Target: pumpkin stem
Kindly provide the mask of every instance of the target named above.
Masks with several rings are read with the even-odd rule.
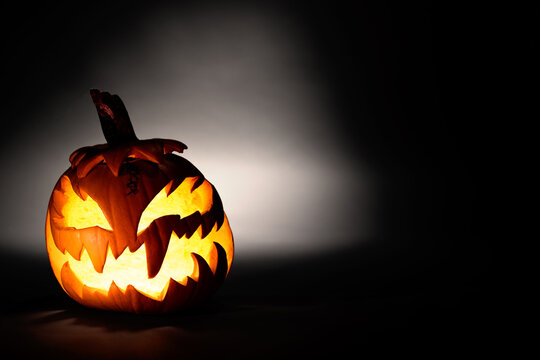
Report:
[[[91,89],[90,94],[96,107],[100,120],[103,133],[107,142],[111,146],[113,146],[132,141],[138,140],[136,136],[127,111],[122,101],[118,95],[111,95],[110,93],[95,89]]]

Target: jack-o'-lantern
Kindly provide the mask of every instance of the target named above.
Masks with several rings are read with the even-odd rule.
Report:
[[[155,313],[170,312],[201,301],[213,293],[224,280],[230,269],[233,257],[233,237],[217,191],[189,161],[173,152],[182,153],[187,147],[182,143],[174,140],[158,139],[140,140],[136,137],[125,107],[118,96],[97,90],[90,90],[107,143],[78,149],[70,157],[71,167],[66,170],[55,186],[49,202],[46,221],[46,245],[52,268],[58,281],[69,296],[85,306],[113,310],[141,313]]]

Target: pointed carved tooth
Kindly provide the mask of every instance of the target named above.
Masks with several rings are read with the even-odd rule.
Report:
[[[205,298],[210,293],[209,289],[213,278],[213,274],[210,268],[204,259],[199,254],[192,253],[192,256],[194,264],[194,269],[192,274],[190,278],[196,279],[197,285],[196,289],[192,295],[191,301],[196,302]]]
[[[79,230],[82,243],[88,254],[96,271],[102,273],[106,261],[107,251],[110,239],[114,236],[112,232],[96,226],[89,228]]]
[[[191,296],[196,288],[197,284],[193,279],[187,278],[186,285],[183,285],[171,278],[170,278],[168,283],[165,289],[167,293],[163,296],[162,294],[163,302],[163,311],[165,312],[172,311],[188,304],[189,304]]]
[[[184,218],[183,219],[185,223],[187,228],[186,230],[186,234],[185,234],[187,238],[190,238],[193,234],[198,228],[201,224],[202,217],[199,211],[196,211],[196,212]]]
[[[82,247],[83,245],[81,240],[79,231],[75,229],[64,229],[59,232],[60,238],[64,246],[67,251],[74,259],[79,260],[82,252]],[[53,235],[54,237],[54,232]]]
[[[170,180],[172,181],[169,181],[165,187],[164,187],[162,191],[165,191],[166,195],[169,196],[171,192],[170,190],[171,190],[172,185],[174,181],[175,180]]]
[[[168,196],[175,191],[178,187],[184,180],[186,178],[176,178],[172,180],[171,181],[166,189],[165,188],[166,192],[167,196]]]
[[[108,295],[113,297],[115,296],[122,295],[123,293],[119,287],[117,285],[114,280],[112,280],[108,290]]]
[[[187,227],[186,222],[182,219],[180,219],[175,226],[173,230],[179,238],[181,238],[185,235],[187,231]]]
[[[224,212],[222,202],[220,197],[217,191],[213,185],[212,186],[213,193],[212,196],[212,200],[213,202],[211,210],[214,214],[215,219],[217,223],[217,230],[219,230],[223,224],[224,220]]]
[[[135,287],[133,285],[129,284],[126,288],[125,292],[123,294],[122,299],[124,303],[129,302],[131,306],[131,310],[134,312],[139,312],[137,311],[140,305],[138,300],[139,298],[139,294]]]
[[[207,264],[206,263],[203,258],[199,255],[195,253],[191,253],[191,255],[194,265],[192,273],[189,277],[193,279],[198,282],[199,282],[200,275],[201,263]],[[201,259],[203,261],[200,263]]]
[[[202,216],[201,233],[201,239],[204,239],[212,230],[215,224],[215,219],[212,211],[209,211]]]
[[[107,151],[103,153],[103,157],[108,167],[113,174],[117,177],[119,173],[120,168],[124,160],[127,158],[131,151],[131,149],[129,146],[117,148]]]
[[[205,180],[204,176],[198,176],[196,181],[195,182],[192,187],[191,192],[195,191],[200,185],[202,185]]]
[[[111,284],[115,282],[111,282],[108,293],[106,294],[94,288],[81,284],[81,296],[78,298],[73,298],[86,306],[110,310],[114,310],[119,311],[125,310],[120,306],[116,300],[119,298],[112,296],[108,295],[111,290],[116,287]],[[113,289],[112,294],[117,294]],[[68,292],[70,295],[71,297],[71,292]],[[117,287],[119,293],[121,293]]]
[[[118,303],[122,304],[132,312],[139,313],[143,312],[144,306],[142,302],[144,300],[140,293],[139,294],[134,286],[130,284],[127,287],[125,292],[118,299]]]
[[[225,250],[218,243],[214,242],[216,253],[216,269],[214,273],[208,263],[200,255],[192,253],[192,257],[195,263],[193,274],[189,277],[197,279],[197,288],[192,297],[191,301],[196,302],[200,301],[206,298],[215,291],[224,280],[227,274],[228,265],[227,264],[227,259]]]
[[[159,218],[153,221],[148,228],[143,231],[138,237],[137,241],[141,241],[144,242],[147,256],[147,269],[149,278],[153,278],[158,274],[166,254],[172,231],[180,220],[179,215],[168,215]]]
[[[178,186],[182,183],[185,178],[180,179],[176,178],[172,180],[171,179],[163,189],[165,192],[167,196],[167,197],[176,190]]]
[[[124,293],[117,285],[113,280],[108,290],[107,297],[109,303],[109,307],[112,308],[121,310],[126,311],[126,306],[129,310],[130,304],[130,299],[127,299]]]
[[[218,286],[224,281],[227,275],[229,269],[227,255],[226,250],[219,243],[215,242],[213,243],[217,253],[217,262],[216,269],[214,275],[215,281],[218,282]]]
[[[78,182],[72,182],[72,187],[74,191],[78,196],[78,197],[84,201],[86,201],[88,196],[88,195],[84,190],[80,188]]]
[[[173,154],[165,154],[161,163],[159,166],[160,170],[170,179],[179,178],[191,177],[202,176],[202,174],[194,165],[184,158]]]
[[[122,231],[116,230],[113,235],[110,239],[109,244],[112,254],[116,260],[124,251],[132,241],[130,240],[136,238],[136,232],[134,235],[130,236]]]
[[[147,230],[146,228],[141,234],[137,236],[136,240],[133,243],[133,241],[128,244],[129,251],[132,252],[132,253],[137,251],[144,243],[144,238],[140,236],[143,232]]]
[[[163,300],[165,297],[168,291],[170,286],[171,286],[171,282],[174,281],[172,278],[169,278],[169,279],[161,291],[159,298]]]
[[[113,235],[109,240],[109,244],[112,254],[116,260],[125,250],[129,244],[136,242],[137,235],[136,230],[129,222],[125,223],[117,221],[113,221],[111,226],[114,230]],[[129,219],[127,216],[122,219]],[[107,219],[111,225],[111,221],[107,218]],[[106,215],[108,214],[105,212],[103,213]]]
[[[162,312],[163,307],[163,303],[161,301],[157,301],[147,296],[143,293],[138,291],[133,285],[128,285],[125,293],[122,299],[124,303],[128,303],[127,308],[131,311],[137,313],[151,313]]]
[[[83,245],[80,238],[78,230],[71,228],[59,228],[53,219],[51,217],[51,231],[54,242],[56,246],[61,252],[65,253],[66,250],[74,259],[79,260],[82,250]]]
[[[77,185],[77,193],[81,199],[82,198],[85,202],[87,200],[88,196],[88,195],[84,189]]]

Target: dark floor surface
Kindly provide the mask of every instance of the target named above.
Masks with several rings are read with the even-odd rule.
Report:
[[[422,352],[434,360],[450,354],[455,358],[485,358],[499,351],[503,308],[496,305],[503,291],[490,277],[490,242],[502,233],[506,212],[501,200],[515,196],[513,187],[498,181],[505,173],[521,180],[510,164],[516,161],[509,155],[510,123],[517,118],[515,107],[500,86],[509,63],[501,61],[501,42],[510,41],[506,17],[488,15],[491,7],[423,1],[419,6],[408,2],[277,2],[279,11],[294,17],[313,45],[312,58],[338,112],[334,125],[353,164],[356,160],[376,175],[377,203],[374,212],[376,238],[368,242],[358,239],[357,245],[313,256],[255,261],[238,253],[227,280],[209,302],[175,315],[140,316],[85,309],[65,295],[54,278],[44,251],[39,259],[0,251],[2,282],[0,337],[1,359],[87,359],[298,358],[359,359],[369,352],[398,353],[399,358],[417,358]],[[145,23],[150,4],[129,2],[103,7],[90,3],[74,15],[72,7],[44,3],[30,12],[27,3],[11,2],[5,17],[20,20],[21,28],[4,21],[5,49],[10,49],[3,83],[5,105],[3,118],[11,121],[0,134],[6,155],[21,156],[18,169],[5,168],[5,175],[18,170],[34,178],[33,164],[40,160],[23,157],[11,145],[32,128],[33,121],[46,121],[36,113],[46,99],[64,99],[66,89],[91,86],[89,55],[110,33],[127,42],[137,39],[139,26],[130,30],[129,24]],[[495,119],[502,116],[505,105],[511,109],[498,137]],[[314,138],[324,152],[329,145],[324,139]],[[11,191],[13,178],[6,175],[3,185]],[[5,206],[6,218],[12,219],[8,202]],[[10,245],[10,239],[1,239],[0,243]],[[62,141],[52,137],[46,144]],[[238,245],[251,239],[236,239]]]
[[[38,260],[25,259],[15,256],[2,256],[2,272],[4,276],[3,314],[1,326],[3,353],[30,358],[111,358],[148,359],[175,356],[179,358],[271,358],[350,357],[350,350],[356,359],[369,352],[436,353],[452,354],[482,352],[491,349],[497,332],[497,317],[493,315],[487,275],[488,255],[473,247],[469,255],[456,258],[457,250],[448,249],[444,254],[437,248],[400,247],[395,243],[380,241],[333,252],[313,258],[252,261],[237,259],[225,283],[214,297],[200,306],[175,315],[147,316],[107,312],[84,308],[71,300],[60,289],[45,258]]]

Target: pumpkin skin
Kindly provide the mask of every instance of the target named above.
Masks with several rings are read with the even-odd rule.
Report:
[[[197,168],[184,158],[171,152],[183,152],[187,147],[178,141],[162,139],[140,140],[136,138],[120,98],[97,90],[91,92],[108,143],[79,149],[70,156],[71,167],[64,172],[54,187],[49,203],[46,221],[46,245],[52,269],[61,286],[70,297],[86,306],[103,309],[141,313],[161,313],[174,311],[206,299],[225,279],[231,266],[234,252],[233,236],[218,193]]]

